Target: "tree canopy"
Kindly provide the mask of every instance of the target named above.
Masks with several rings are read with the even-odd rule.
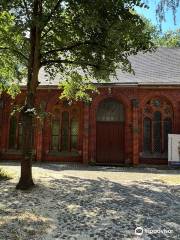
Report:
[[[157,46],[170,47],[180,47],[180,29],[178,29],[174,31],[168,31],[161,35],[157,38],[157,43],[156,41]]]
[[[1,13],[1,40],[0,45],[2,60],[6,65],[5,69],[9,71],[6,77],[10,82],[14,79],[20,79],[23,75],[20,71],[24,66],[28,66],[28,60],[30,48],[30,34],[32,26],[38,24],[40,35],[40,67],[44,67],[46,72],[53,79],[58,72],[61,79],[68,79],[70,82],[69,76],[74,76],[78,74],[81,79],[96,79],[97,81],[108,80],[110,75],[113,75],[118,64],[123,70],[131,71],[131,67],[128,61],[128,55],[135,54],[139,51],[148,51],[153,45],[150,39],[150,35],[146,29],[144,24],[140,17],[130,11],[137,5],[144,7],[141,1],[126,0],[124,1],[82,1],[78,0],[60,1],[41,1],[41,6],[38,10],[37,16],[33,17],[33,1],[26,0],[22,1],[14,0],[16,1],[4,1],[0,6],[2,10]],[[10,64],[7,69],[8,61],[15,64]],[[3,74],[1,79],[5,79]],[[82,95],[78,94],[79,99]]]
[[[142,18],[146,25],[147,31],[150,32],[152,40],[152,41],[156,47],[180,47],[180,29],[174,30],[170,30],[163,33],[160,30],[157,25],[153,25],[151,21],[147,19],[143,16],[142,17]]]
[[[0,91],[7,91],[11,96],[15,96],[18,92],[19,94],[19,89],[17,84],[20,79],[25,75],[25,64],[23,54],[20,49],[19,47],[22,43],[22,39],[18,32],[16,32],[14,21],[14,17],[9,14],[6,12],[1,12],[0,15]]]
[[[87,1],[70,0],[64,1],[60,0],[54,1],[38,1],[41,5],[38,11],[38,15],[33,18],[33,9],[35,1],[25,0],[22,1],[18,0],[12,1],[3,0],[0,4],[1,13],[0,14],[0,71],[0,89],[7,91],[13,96],[20,91],[18,89],[17,81],[21,81],[27,72],[30,47],[30,33],[33,25],[37,23],[39,27],[40,37],[40,64],[39,69],[43,66],[49,78],[53,79],[58,73],[61,80],[68,80],[60,84],[60,87],[65,90],[62,96],[82,100],[89,99],[85,91],[90,91],[95,89],[89,84],[93,78],[97,81],[107,81],[111,75],[115,74],[115,68],[120,67],[126,71],[132,71],[131,67],[128,61],[128,56],[137,52],[149,50],[154,45],[149,39],[156,37],[157,46],[178,46],[178,32],[169,32],[160,37],[158,30],[148,28],[146,23],[146,27],[137,14],[131,14],[136,6],[145,7],[150,3],[148,0],[140,1],[127,0],[121,1]],[[156,11],[159,22],[165,21],[165,8],[172,9],[174,17],[176,16],[176,10],[180,2],[179,0],[158,0]],[[78,75],[80,80],[75,89],[72,89],[75,85],[74,77]],[[149,31],[155,36],[150,36]],[[167,40],[171,35],[171,39]]]

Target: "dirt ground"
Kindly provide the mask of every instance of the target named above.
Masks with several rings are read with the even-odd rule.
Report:
[[[180,170],[176,170],[158,169],[150,167],[143,168],[111,167],[85,166],[79,165],[57,164],[49,164],[45,163],[33,165],[33,175],[36,187],[29,191],[19,191],[15,190],[15,185],[18,181],[20,170],[19,163],[1,162],[0,167],[10,173],[13,178],[7,181],[0,181],[0,240],[49,240],[54,239],[81,240],[92,240],[147,239],[180,239]]]

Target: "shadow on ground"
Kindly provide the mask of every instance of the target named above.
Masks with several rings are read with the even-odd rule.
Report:
[[[16,191],[14,183],[10,181],[4,181],[0,182],[0,191],[1,205],[0,212],[1,216],[0,225],[0,239],[18,239],[17,236],[21,234],[21,240],[30,240],[63,239],[82,240],[91,239],[102,240],[137,239],[134,232],[135,228],[140,226],[145,229],[158,230],[165,230],[170,232],[149,234],[145,233],[138,239],[180,239],[180,190],[179,186],[168,186],[159,182],[134,182],[130,184],[122,184],[113,182],[103,178],[97,180],[83,179],[76,177],[65,177],[61,179],[51,178],[46,182],[39,181],[39,185],[31,191],[27,192]]]
[[[82,171],[95,171],[114,172],[127,172],[132,173],[130,172],[137,173],[144,173],[163,174],[168,174],[172,175],[175,174],[180,174],[180,169],[171,167],[166,165],[140,165],[136,167],[130,166],[103,166],[93,165],[95,166],[81,164],[79,163],[64,163],[66,164],[61,163],[57,163],[37,162],[33,162],[33,167],[37,167],[39,168],[57,171],[75,170]],[[5,166],[20,166],[20,161],[2,161],[1,159],[0,165]]]

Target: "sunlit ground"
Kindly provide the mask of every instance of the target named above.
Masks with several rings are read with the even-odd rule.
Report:
[[[6,170],[13,179],[0,182],[0,239],[21,240],[45,240],[56,239],[79,240],[94,239],[98,240],[141,239],[180,239],[180,170],[160,170],[149,167],[144,169],[140,168],[88,167],[73,165],[45,164],[34,165],[33,170],[34,180],[37,186],[30,191],[23,192],[15,190],[15,185],[18,181],[20,169],[19,164],[1,163],[1,169]],[[140,236],[135,235],[136,227],[143,227],[144,233]],[[153,232],[148,230],[161,230],[161,233]]]

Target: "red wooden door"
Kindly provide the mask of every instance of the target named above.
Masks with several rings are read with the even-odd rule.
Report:
[[[124,163],[124,123],[120,122],[97,122],[97,130],[96,134],[97,138],[97,160],[96,158],[97,163],[110,164],[117,164]]]

